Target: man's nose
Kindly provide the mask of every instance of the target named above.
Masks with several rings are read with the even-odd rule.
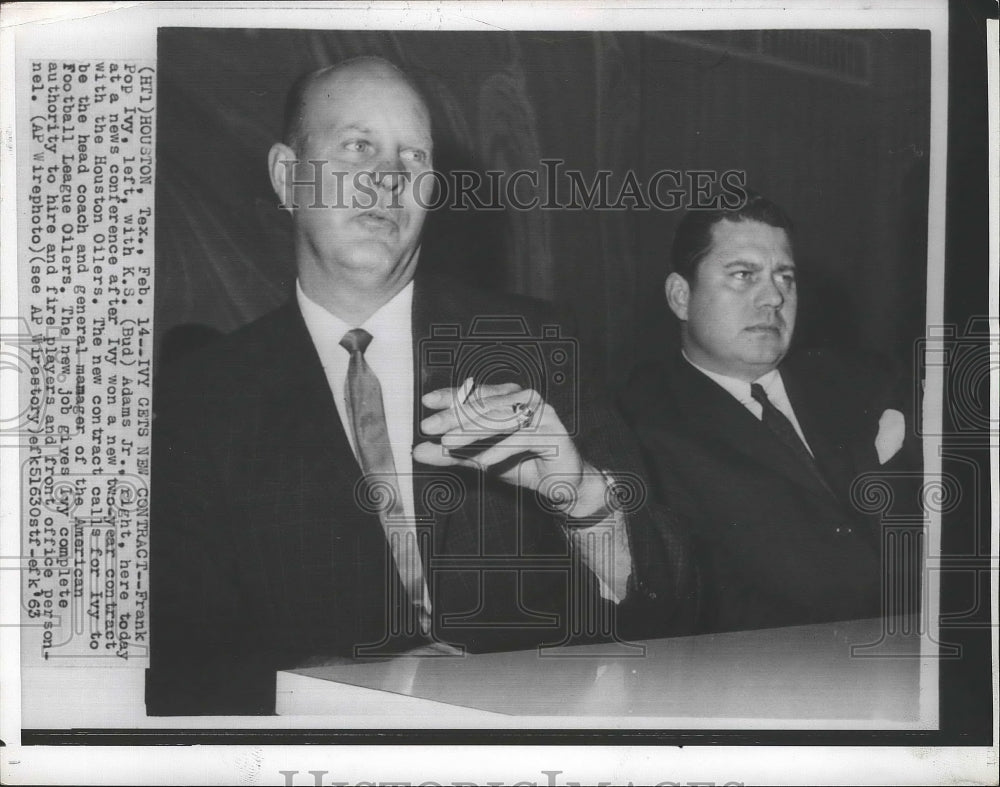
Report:
[[[766,307],[779,308],[784,304],[785,296],[775,281],[773,276],[764,277],[758,290],[756,299],[757,305]]]
[[[397,156],[387,156],[375,167],[373,178],[376,186],[390,193],[397,193],[404,187],[407,172],[401,159]]]

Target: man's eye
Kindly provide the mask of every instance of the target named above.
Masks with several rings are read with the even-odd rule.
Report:
[[[417,149],[409,149],[401,152],[401,158],[405,161],[416,163],[425,163],[428,159],[428,155],[425,151]]]
[[[790,272],[779,274],[779,278],[783,285],[788,288],[794,287],[796,283],[796,277],[794,273]]]
[[[743,281],[749,280],[752,276],[753,272],[749,270],[734,270],[731,275],[738,280]]]
[[[365,140],[350,140],[343,145],[345,149],[350,152],[359,153],[365,152],[372,146]]]

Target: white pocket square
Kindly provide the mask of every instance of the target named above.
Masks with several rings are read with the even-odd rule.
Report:
[[[878,432],[874,442],[880,464],[884,464],[900,450],[903,444],[906,430],[905,417],[900,411],[893,409],[885,409],[880,418]]]

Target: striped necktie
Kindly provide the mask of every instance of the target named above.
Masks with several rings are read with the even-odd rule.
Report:
[[[428,635],[430,631],[430,601],[424,578],[415,524],[406,517],[388,433],[380,384],[377,377],[365,360],[364,354],[373,337],[364,329],[353,329],[346,333],[339,344],[351,354],[345,384],[346,405],[360,463],[369,485],[370,496],[381,503],[380,518],[397,570],[422,634]],[[402,621],[403,634],[417,634],[411,621]]]

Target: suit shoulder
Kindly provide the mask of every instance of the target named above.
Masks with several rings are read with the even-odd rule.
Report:
[[[639,364],[631,372],[624,387],[620,390],[617,397],[620,407],[628,422],[634,425],[667,409],[671,400],[670,393],[673,373],[671,364],[661,361],[650,360]]]
[[[910,408],[911,386],[902,364],[879,354],[868,352],[849,352],[824,348],[799,352],[782,365],[782,373],[787,383],[822,401],[838,402],[859,412],[880,414],[890,408],[905,412]]]
[[[474,286],[449,277],[434,277],[427,280],[427,286],[432,287],[439,291],[446,291],[465,305],[475,309],[495,312],[499,309],[542,315],[556,312],[556,306],[551,302],[540,298],[503,291],[492,290]]]
[[[479,288],[448,277],[438,276],[429,276],[419,282],[428,317],[433,323],[443,319],[461,323],[467,328],[486,333],[518,333],[522,324],[532,334],[536,334],[543,326],[556,325],[565,333],[574,328],[575,323],[568,311],[551,302],[530,296]]]
[[[295,317],[292,304],[287,304],[223,336],[158,370],[155,382],[158,404],[177,396],[184,397],[192,393],[202,399],[210,392],[221,395],[253,389],[255,383],[266,375],[266,364],[262,364],[262,359],[279,357],[287,348]]]
[[[902,373],[900,364],[885,356],[871,351],[850,351],[832,348],[810,348],[794,352],[782,365],[782,369],[801,376],[839,381],[847,384],[860,386],[864,388],[881,388],[899,378]]]
[[[658,360],[646,360],[636,365],[629,375],[628,382],[630,386],[651,387],[662,387],[668,383],[672,376],[671,364]]]

